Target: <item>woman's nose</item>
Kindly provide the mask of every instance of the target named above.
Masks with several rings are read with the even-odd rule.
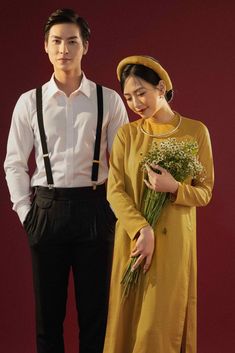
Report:
[[[141,101],[140,101],[138,97],[134,97],[136,98],[133,98],[133,104],[135,109],[140,109],[143,105]]]

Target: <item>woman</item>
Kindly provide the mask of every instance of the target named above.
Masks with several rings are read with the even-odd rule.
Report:
[[[213,164],[210,140],[208,130],[201,122],[183,117],[172,110],[168,103],[173,95],[172,83],[167,73],[155,59],[145,56],[132,56],[124,59],[118,64],[117,73],[125,98],[130,109],[141,118],[120,128],[114,142],[110,162],[110,170],[108,184],[108,199],[116,215],[117,220],[108,320],[104,353],[196,353],[196,206],[205,206],[210,201],[213,184]],[[196,181],[188,180],[182,183],[177,182],[166,170],[157,166],[153,168],[147,166],[148,182],[141,167],[141,161],[149,149],[153,141],[162,141],[170,137],[181,140],[187,138],[197,140],[199,147],[199,158],[206,171],[205,181]],[[165,205],[154,230],[141,213],[141,202],[145,186],[159,192],[171,193],[170,201]],[[129,260],[134,256],[138,257],[132,269],[134,270],[141,265],[145,274],[136,288],[123,301],[123,288],[120,283]]]

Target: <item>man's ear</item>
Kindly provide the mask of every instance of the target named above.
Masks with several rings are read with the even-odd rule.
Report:
[[[44,43],[44,48],[46,53],[48,53],[48,45],[46,41]]]
[[[84,50],[83,55],[86,55],[88,51],[89,46],[89,42],[88,41],[84,43]]]

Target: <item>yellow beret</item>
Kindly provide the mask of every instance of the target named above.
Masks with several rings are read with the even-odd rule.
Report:
[[[167,92],[173,89],[172,83],[170,78],[166,70],[153,58],[149,56],[141,55],[134,55],[136,56],[131,56],[127,57],[120,61],[120,62],[117,67],[117,75],[119,82],[120,80],[121,74],[125,66],[129,64],[139,64],[147,67],[151,69],[159,75],[160,79],[164,80],[164,81],[166,85],[166,90]]]

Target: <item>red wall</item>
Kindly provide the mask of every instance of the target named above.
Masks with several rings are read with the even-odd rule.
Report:
[[[87,19],[92,29],[89,54],[84,59],[84,70],[89,78],[120,91],[115,74],[116,64],[125,56],[137,53],[151,55],[157,58],[168,70],[172,78],[175,89],[174,109],[187,116],[201,120],[208,126],[211,134],[215,161],[216,181],[213,200],[209,206],[198,211],[198,353],[224,353],[233,351],[235,341],[232,337],[235,293],[234,272],[234,148],[232,134],[234,139],[234,78],[235,48],[234,23],[235,3],[231,0],[218,1],[202,0],[156,1],[140,2],[131,0],[102,3],[102,1],[88,0],[79,3],[75,1],[35,1],[23,0],[16,3],[12,2],[1,5],[0,33],[1,37],[1,82],[0,127],[1,135],[0,154],[1,166],[5,157],[7,136],[9,128],[12,110],[19,94],[44,82],[50,77],[52,69],[43,50],[43,42],[42,27],[48,15],[58,7],[72,7]],[[1,229],[0,272],[1,283],[0,298],[0,352],[9,353],[34,353],[34,319],[30,256],[25,235],[15,213],[11,210],[11,206],[2,168],[0,172],[1,182],[0,215]],[[65,329],[66,345],[69,353],[77,352],[76,327],[76,316],[71,285]]]

